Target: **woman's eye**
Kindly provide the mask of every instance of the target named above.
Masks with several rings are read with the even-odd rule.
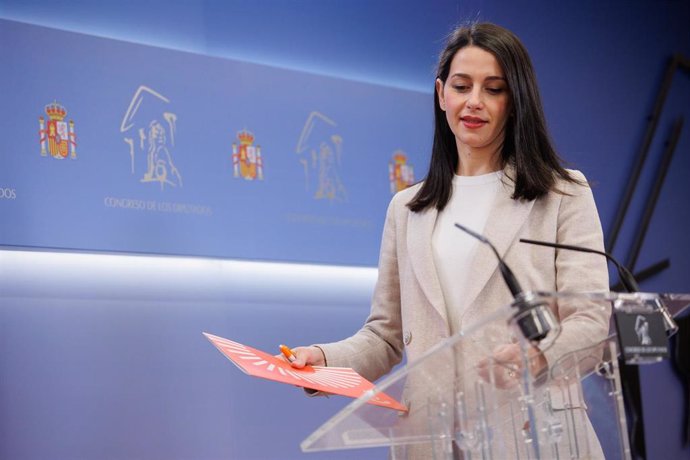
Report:
[[[504,90],[504,88],[489,88],[485,89],[491,94],[499,94],[503,92]]]
[[[465,92],[469,91],[470,87],[467,85],[455,85],[454,88],[456,91],[461,92]]]

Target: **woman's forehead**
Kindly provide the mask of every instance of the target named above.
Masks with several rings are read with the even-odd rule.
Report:
[[[504,79],[504,73],[498,61],[493,54],[481,48],[474,46],[467,46],[458,50],[451,61],[449,72],[449,77],[455,76],[476,78],[478,77],[500,79]]]

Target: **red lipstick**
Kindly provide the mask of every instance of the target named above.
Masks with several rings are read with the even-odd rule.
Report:
[[[488,122],[480,118],[471,116],[465,116],[460,118],[464,126],[469,129],[476,129],[481,127],[487,123]]]

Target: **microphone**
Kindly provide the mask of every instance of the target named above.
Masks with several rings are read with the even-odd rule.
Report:
[[[494,246],[487,238],[465,227],[458,223],[454,223],[455,226],[490,247],[496,256],[501,274],[514,299],[513,305],[518,310],[514,317],[517,324],[524,337],[530,341],[535,342],[539,342],[547,337],[548,333],[556,327],[556,321],[551,311],[544,302],[536,302],[534,293],[525,293],[511,270],[503,260]]]
[[[554,243],[540,241],[528,239],[521,239],[518,241],[525,243],[575,251],[598,254],[605,257],[616,266],[620,279],[621,283],[628,293],[639,292],[640,290],[639,286],[630,271],[616,260],[613,256],[606,252],[583,247]]]
[[[639,286],[631,272],[625,266],[621,264],[610,254],[606,252],[578,246],[568,245],[557,243],[553,243],[527,239],[520,239],[519,242],[574,251],[598,254],[605,257],[616,266],[620,281],[627,293],[641,292]],[[664,326],[668,336],[672,335],[678,330],[678,326],[666,307],[658,298],[655,303],[663,318]]]

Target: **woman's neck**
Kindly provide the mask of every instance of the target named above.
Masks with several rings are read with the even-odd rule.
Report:
[[[467,149],[458,152],[458,165],[456,174],[462,176],[475,176],[487,174],[503,169],[501,158],[500,151],[486,152],[478,152]]]

